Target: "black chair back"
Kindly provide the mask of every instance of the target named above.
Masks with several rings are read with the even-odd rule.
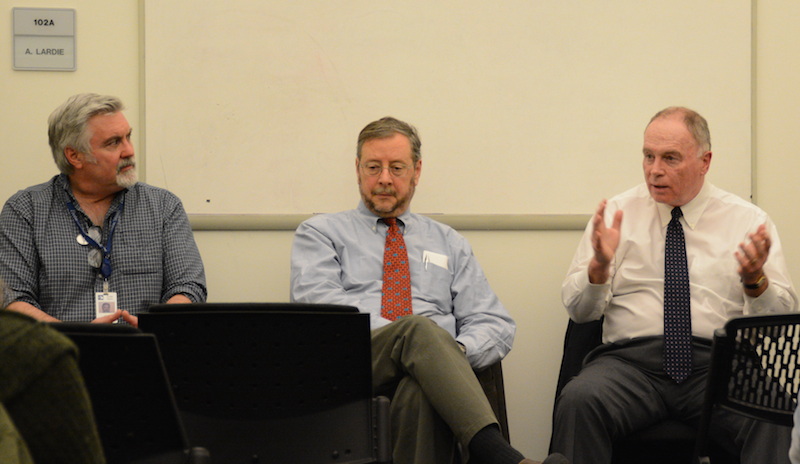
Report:
[[[108,463],[182,463],[187,461],[187,440],[175,404],[155,337],[125,325],[77,323],[52,323],[52,327],[68,336],[79,347],[79,365],[90,396],[98,429]]]
[[[712,362],[697,445],[697,455],[704,459],[707,455],[709,429],[714,407],[719,406],[751,418],[789,427],[793,426],[793,415],[797,405],[797,397],[800,390],[800,359],[797,354],[800,349],[800,313],[747,316],[730,319],[723,328],[715,331],[712,350]]]
[[[582,367],[584,359],[591,351],[602,343],[602,327],[603,319],[579,324],[570,320],[565,333],[562,360],[560,368],[556,391],[556,397],[570,379],[578,374]]]
[[[377,453],[374,435],[379,431],[373,408],[369,315],[357,312],[357,308],[325,305],[267,304],[229,304],[158,305],[138,316],[141,329],[157,336],[190,442],[202,443],[219,462],[250,464],[280,462],[326,463],[369,462],[388,460],[386,449]]]

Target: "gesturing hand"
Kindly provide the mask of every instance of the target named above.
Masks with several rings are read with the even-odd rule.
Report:
[[[767,260],[769,253],[771,242],[769,235],[766,230],[766,226],[763,224],[758,227],[756,232],[748,235],[749,243],[739,243],[739,250],[734,252],[736,258],[739,264],[738,272],[744,284],[752,284],[758,282],[764,274],[763,267]]]
[[[609,268],[620,241],[620,232],[623,215],[621,209],[615,212],[611,226],[607,226],[604,219],[607,200],[603,200],[598,206],[592,220],[592,232],[591,241],[594,252],[593,258],[589,266],[589,280],[593,283],[603,283],[607,281],[609,274]]]

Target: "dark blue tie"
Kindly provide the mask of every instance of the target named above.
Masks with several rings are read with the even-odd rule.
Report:
[[[679,207],[675,207],[672,211],[672,218],[668,226],[666,235],[665,256],[664,303],[664,369],[667,374],[678,383],[682,382],[690,375],[692,366],[692,339],[689,278],[684,235],[682,226],[679,220],[683,214]]]

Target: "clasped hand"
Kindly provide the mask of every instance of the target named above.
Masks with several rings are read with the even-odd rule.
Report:
[[[129,324],[134,327],[138,327],[138,317],[131,315],[128,311],[117,309],[114,313],[102,316],[97,318],[92,321],[94,323],[112,323],[116,321],[121,318],[122,319]]]

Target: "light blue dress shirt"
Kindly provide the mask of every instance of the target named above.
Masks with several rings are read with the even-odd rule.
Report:
[[[473,368],[480,369],[501,360],[510,351],[515,333],[515,323],[492,290],[466,239],[449,226],[407,211],[398,220],[408,250],[414,315],[428,316],[465,346],[468,359]],[[302,223],[295,233],[291,259],[291,300],[297,302],[339,304],[354,306],[371,315],[371,328],[376,329],[392,322],[380,316],[384,246],[387,226],[361,202],[357,209],[338,213],[317,215]]]

